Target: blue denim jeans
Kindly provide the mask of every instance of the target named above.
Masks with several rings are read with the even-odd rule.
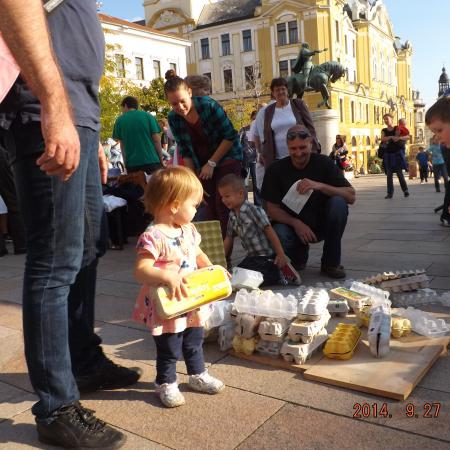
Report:
[[[36,159],[43,153],[44,145],[39,123],[22,124],[18,120],[11,126],[17,148],[13,164],[20,206],[24,216],[28,246],[25,267],[23,293],[23,320],[25,352],[31,383],[40,400],[32,407],[37,420],[46,420],[55,409],[79,399],[79,394],[73,374],[88,372],[97,361],[104,357],[100,346],[101,340],[94,332],[94,307],[97,258],[104,252],[105,244],[101,228],[104,217],[102,196],[98,162],[98,133],[88,128],[77,127],[81,145],[80,165],[69,181],[63,182],[57,177],[47,176],[36,164]]]
[[[331,197],[319,208],[305,206],[299,215],[300,220],[309,226],[315,234],[319,241],[324,240],[322,259],[321,260],[322,265],[331,266],[336,266],[340,265],[341,259],[341,240],[346,226],[348,214],[348,206],[345,200],[339,196]],[[274,222],[273,227],[279,238],[283,248],[286,254],[296,266],[306,264],[308,258],[309,248],[309,244],[303,244],[293,228],[288,225]]]
[[[160,385],[166,383],[174,383],[176,380],[176,363],[180,358],[183,355],[187,370],[189,375],[195,375],[203,373],[205,369],[203,350],[203,343],[204,329],[201,327],[190,327],[179,333],[167,333],[157,336],[153,336],[156,346],[157,353],[156,364],[157,368],[156,383]]]

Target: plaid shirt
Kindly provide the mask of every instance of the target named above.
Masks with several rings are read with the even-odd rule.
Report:
[[[249,256],[272,256],[274,253],[270,242],[264,232],[264,228],[271,225],[268,217],[266,213],[262,208],[245,201],[237,214],[232,209],[230,212],[226,235],[232,238],[239,236],[243,246]]]
[[[232,142],[233,144],[231,148],[223,159],[235,159],[241,161],[243,158],[243,151],[240,143],[238,134],[222,107],[214,100],[207,96],[202,97],[192,97],[194,106],[199,116],[203,130],[210,144],[211,152],[211,157],[220,144],[224,139]],[[171,110],[168,117],[169,124],[182,157],[192,158],[196,168],[200,169],[200,164],[193,148],[192,142],[187,122],[183,117]]]

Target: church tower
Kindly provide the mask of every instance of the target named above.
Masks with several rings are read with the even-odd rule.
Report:
[[[450,81],[448,75],[447,75],[445,67],[442,67],[442,72],[439,79],[439,86],[438,97],[441,97],[450,87]]]
[[[175,33],[183,35],[190,32],[195,26],[200,16],[204,6],[212,2],[209,0],[144,0],[145,20],[147,26],[161,31]]]

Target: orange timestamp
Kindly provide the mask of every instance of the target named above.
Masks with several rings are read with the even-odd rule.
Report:
[[[373,403],[355,403],[353,406],[353,418],[359,419],[370,418],[392,418],[393,416],[389,410],[389,406],[386,402],[380,403],[375,402]],[[438,418],[441,411],[442,404],[439,402],[427,402],[420,405],[416,405],[408,402],[400,413],[409,418]]]

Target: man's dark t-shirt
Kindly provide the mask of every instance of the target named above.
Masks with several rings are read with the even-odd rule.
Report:
[[[264,200],[281,206],[287,212],[293,216],[300,217],[281,202],[282,200],[291,187],[295,182],[305,178],[337,187],[350,187],[351,185],[337,167],[332,159],[324,155],[312,153],[308,165],[303,169],[297,169],[293,165],[289,156],[273,163],[267,170],[264,177],[261,194]],[[325,194],[316,191],[313,192],[304,208],[311,210],[319,210],[324,203],[328,198]]]
[[[100,110],[98,98],[99,81],[103,71],[104,55],[104,35],[98,18],[95,0],[65,0],[62,5],[56,8],[48,18],[48,25],[52,40],[53,49],[61,69],[72,107],[76,125],[90,128],[96,130],[100,129]],[[37,99],[29,90],[23,81],[19,78],[5,100],[8,100],[7,104],[21,104],[18,114],[23,122],[40,121],[40,105]],[[14,119],[15,114],[2,114],[0,121],[0,126],[7,128],[9,123]]]

